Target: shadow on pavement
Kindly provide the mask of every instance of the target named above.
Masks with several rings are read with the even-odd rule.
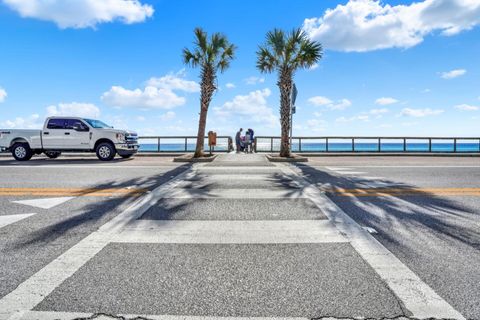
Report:
[[[456,240],[480,250],[480,234],[475,226],[470,221],[478,221],[479,213],[457,201],[446,198],[424,191],[419,191],[418,186],[410,185],[387,180],[378,180],[387,187],[378,187],[378,190],[393,188],[400,190],[399,194],[391,193],[385,196],[373,195],[363,195],[356,193],[345,194],[344,189],[363,189],[376,190],[368,185],[373,180],[366,180],[358,177],[336,176],[326,171],[322,171],[309,166],[297,164],[305,178],[317,184],[318,188],[325,190],[330,198],[360,224],[375,228],[388,242],[397,243],[396,238],[392,237],[391,229],[395,229],[395,232],[402,232],[401,226],[405,227],[403,232],[408,232],[409,228],[412,233],[410,236],[421,239],[422,235],[413,232],[419,228],[427,229],[449,241]]]
[[[131,203],[143,194],[134,196],[95,197],[96,201],[85,206],[80,209],[81,214],[74,214],[61,221],[46,226],[25,236],[21,241],[16,243],[11,250],[21,249],[27,246],[40,243],[47,245],[50,243],[67,234],[73,234],[81,231],[80,228],[97,225],[100,220],[105,219],[106,214],[111,215],[111,212]],[[163,173],[147,177],[126,180],[121,182],[111,181],[93,186],[91,188],[99,189],[120,188],[126,188],[134,185],[150,191],[178,175],[190,167],[189,163]],[[86,237],[91,231],[84,233]],[[85,194],[87,194],[92,191],[86,191]]]

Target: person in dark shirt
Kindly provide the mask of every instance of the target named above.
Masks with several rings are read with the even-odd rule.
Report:
[[[241,152],[241,134],[243,130],[241,127],[238,132],[237,132],[235,137],[236,147],[236,151],[237,153]]]

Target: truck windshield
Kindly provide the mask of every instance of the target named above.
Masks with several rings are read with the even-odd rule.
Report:
[[[91,126],[94,128],[112,128],[112,127],[102,122],[102,121],[90,119],[82,119],[85,121]]]

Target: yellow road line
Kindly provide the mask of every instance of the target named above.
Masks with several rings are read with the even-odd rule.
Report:
[[[346,189],[339,188],[337,189],[325,189],[324,191],[332,193],[341,196],[364,197],[389,196],[417,196],[421,195],[426,196],[438,195],[449,196],[480,196],[480,188],[368,188]]]
[[[138,189],[116,188],[107,188],[103,189],[97,188],[0,188],[0,196],[89,196],[87,197],[96,196],[102,197],[113,196],[134,196],[143,194],[147,192],[147,189]]]

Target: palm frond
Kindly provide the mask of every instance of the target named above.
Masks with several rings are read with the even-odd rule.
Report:
[[[274,30],[268,32],[266,38],[266,43],[268,46],[272,48],[273,52],[277,58],[277,60],[284,60],[285,46],[285,34],[282,30],[278,29],[274,29]]]
[[[200,66],[207,69],[213,70],[214,73],[216,70],[225,71],[230,66],[230,62],[234,59],[236,47],[232,44],[230,44],[226,36],[220,33],[214,33],[209,37],[206,32],[199,28],[194,29],[195,39],[195,47],[193,52],[186,48],[182,51],[183,62],[188,65],[195,67]]]
[[[208,41],[206,32],[202,29],[198,27],[194,29],[195,39],[194,43],[196,47],[200,49],[202,52],[206,52],[207,50],[208,45]]]
[[[272,53],[268,47],[264,46],[260,46],[257,52],[257,62],[256,67],[263,73],[270,73],[274,71],[275,69],[279,64],[279,62],[277,58],[274,53]]]

